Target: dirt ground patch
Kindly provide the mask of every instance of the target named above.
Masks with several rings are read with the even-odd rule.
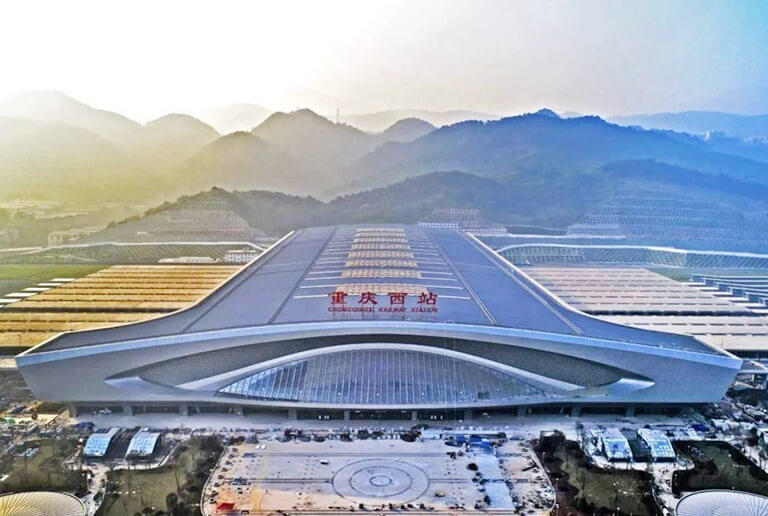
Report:
[[[558,508],[552,513],[558,516],[626,515],[645,516],[656,516],[659,512],[651,493],[652,479],[647,473],[633,470],[604,470],[591,465],[576,442],[566,440],[562,434],[557,433],[543,438],[534,443],[534,449],[548,473],[556,490]]]

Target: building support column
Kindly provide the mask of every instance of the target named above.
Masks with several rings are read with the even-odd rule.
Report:
[[[343,413],[343,420],[348,422],[349,420],[350,422],[350,410],[344,410]]]
[[[468,421],[472,421],[473,417],[473,410],[471,409],[464,409],[463,421],[468,422]]]
[[[570,416],[575,418],[580,417],[581,411],[581,406],[573,406],[572,408],[571,406],[571,411]]]
[[[635,415],[635,407],[633,406],[628,406],[625,411],[625,417],[634,417]]]
[[[288,411],[288,419],[292,421],[296,421],[298,419],[297,414],[297,409],[295,408],[289,408]]]
[[[525,417],[527,414],[527,407],[521,406],[519,407],[517,407],[517,416],[520,417]]]
[[[416,410],[412,410],[411,413],[411,421],[418,421],[418,413]]]
[[[133,410],[132,405],[128,404],[124,405],[123,406],[123,415],[129,416],[133,416]]]

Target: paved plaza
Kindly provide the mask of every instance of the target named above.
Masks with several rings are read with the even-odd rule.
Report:
[[[234,504],[235,509],[256,513],[283,510],[309,513],[360,510],[384,510],[406,508],[413,510],[444,512],[464,508],[471,512],[478,501],[486,511],[509,511],[514,509],[513,499],[497,457],[489,451],[464,451],[460,448],[448,446],[440,439],[426,440],[410,443],[394,438],[388,439],[345,441],[335,439],[322,442],[280,441],[271,440],[228,448],[212,476],[205,494],[205,514],[218,515],[217,507]]]

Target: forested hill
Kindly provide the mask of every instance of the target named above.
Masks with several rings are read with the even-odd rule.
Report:
[[[359,159],[350,169],[348,189],[353,191],[377,182],[383,183],[437,170],[458,170],[486,177],[502,177],[522,173],[548,174],[554,171],[577,173],[588,171],[614,161],[650,159],[707,173],[722,174],[758,182],[768,182],[768,163],[720,152],[711,148],[702,139],[697,145],[661,131],[651,131],[611,124],[597,117],[561,118],[542,113],[536,113],[487,122],[465,122],[441,128],[411,142],[385,144]]]

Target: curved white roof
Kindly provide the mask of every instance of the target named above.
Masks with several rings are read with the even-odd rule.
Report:
[[[159,438],[161,434],[157,432],[139,431],[132,438],[125,456],[148,456],[152,454]]]
[[[113,438],[118,432],[120,428],[112,428],[106,432],[97,432],[90,435],[83,450],[83,455],[87,456],[100,457],[104,456]]]
[[[66,493],[42,491],[29,492],[0,495],[0,515],[5,516],[85,516],[85,507],[78,498]]]
[[[213,293],[193,307],[145,322],[112,328],[62,334],[29,351],[25,355],[139,339],[256,327],[262,328],[311,323],[333,324],[342,321],[373,321],[401,327],[423,322],[461,324],[543,332],[568,336],[581,336],[719,356],[719,351],[688,336],[649,331],[606,322],[576,311],[554,298],[526,275],[477,239],[454,231],[401,225],[307,227],[289,234]],[[330,295],[340,292],[350,298],[333,308]],[[404,293],[404,300],[393,305],[390,293]],[[432,308],[418,294],[432,294]],[[392,259],[404,262],[398,267],[391,266]]]
[[[683,497],[678,503],[675,511],[677,516],[768,516],[768,497],[746,492],[726,490],[706,490],[689,494]]]

